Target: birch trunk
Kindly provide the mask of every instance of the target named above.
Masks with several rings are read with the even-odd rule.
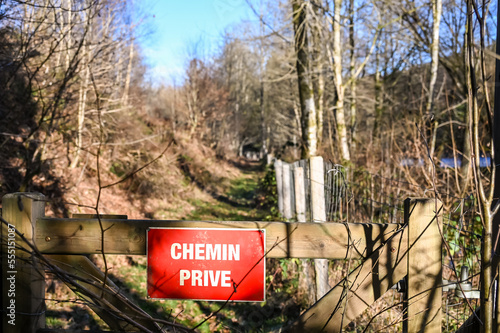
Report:
[[[55,67],[57,70],[60,68],[62,56],[64,45],[65,33],[66,29],[64,17],[62,13],[61,5],[60,7],[54,8],[55,16],[54,23],[54,27],[57,20],[60,20],[60,35],[59,40],[61,41],[59,47],[58,45],[58,50],[55,63]],[[55,34],[56,29],[52,30]]]
[[[129,54],[129,59],[126,76],[125,83],[124,91],[122,99],[122,103],[124,106],[128,106],[129,92],[131,78],[132,68],[134,53],[134,44],[133,40],[130,41]]]
[[[79,93],[78,114],[78,119],[76,145],[76,151],[75,156],[69,168],[75,168],[78,164],[79,159],[80,157],[83,144],[83,132],[84,128],[85,114],[87,94],[88,85],[89,81],[90,73],[88,66],[85,71],[85,76],[83,82],[81,82]]]
[[[66,3],[66,24],[65,22],[66,28],[66,34],[65,38],[66,42],[65,44],[66,48],[65,57],[65,65],[64,69],[65,73],[69,68],[70,64],[71,53],[70,55],[71,50],[71,46],[72,40],[71,41],[72,19],[72,0],[67,0]]]
[[[263,158],[268,153],[267,142],[266,128],[265,117],[265,113],[264,94],[265,90],[264,89],[264,82],[263,78],[261,78],[260,87],[260,105],[261,127],[262,143],[261,154]]]
[[[264,158],[268,153],[266,128],[265,105],[264,101],[265,93],[264,87],[265,61],[264,42],[261,38],[259,45],[259,49],[260,75],[259,74],[260,82],[260,105],[261,127],[262,143],[261,154],[261,158]],[[264,22],[263,18],[263,14],[261,12],[260,17],[260,32],[261,36],[265,36]]]
[[[119,88],[122,87],[123,79],[122,77],[123,73],[123,61],[124,63],[123,57],[123,53],[122,48],[118,47],[116,51],[117,55],[116,72],[117,72],[116,79],[115,83],[118,88],[117,94],[119,97]]]
[[[313,84],[315,101],[316,113],[317,137],[317,142],[318,149],[321,145],[323,134],[324,93],[325,83],[323,67],[324,62],[322,50],[322,45],[321,30],[323,26],[321,9],[318,6],[314,12],[316,19],[311,29],[311,34],[313,41],[312,50],[313,62],[312,60],[313,68],[313,75],[314,79]]]
[[[172,119],[172,130],[175,137],[176,131],[177,118],[176,109],[176,93],[177,89],[175,85],[175,81],[174,80],[173,98],[172,103],[171,101]]]
[[[440,23],[442,11],[442,0],[432,0],[433,20],[433,32],[431,48],[431,64],[429,89],[428,98],[426,106],[426,112],[430,114],[433,110],[434,103],[433,102],[435,85],[437,80],[439,59],[439,35]]]
[[[85,114],[87,94],[87,89],[89,84],[90,76],[90,69],[89,69],[91,58],[91,48],[92,28],[90,7],[86,12],[85,10],[86,19],[88,20],[86,28],[88,29],[87,34],[83,36],[86,40],[82,48],[83,56],[83,63],[85,74],[79,90],[78,113],[77,137],[76,140],[76,150],[74,158],[70,166],[72,169],[76,167],[80,158],[82,148],[83,144],[83,134],[85,118]]]
[[[342,59],[341,36],[341,27],[340,22],[341,16],[340,16],[342,0],[334,0],[334,7],[333,30],[333,56],[334,66],[333,70],[334,74],[334,80],[336,91],[336,102],[335,106],[337,118],[337,133],[340,146],[341,158],[344,161],[350,161],[350,155],[347,134],[347,130],[344,103],[344,89],[342,77]]]
[[[380,54],[377,49],[375,60],[375,67],[376,65],[375,74],[375,81],[374,85],[375,89],[375,116],[373,125],[372,138],[372,142],[378,138],[381,125],[383,108],[382,107],[382,84],[380,70]]]
[[[426,107],[426,113],[430,115],[433,111],[434,101],[434,92],[438,73],[439,55],[439,35],[440,23],[442,11],[442,0],[432,0],[433,22],[433,32],[431,48],[431,71],[429,87],[429,92],[428,99]],[[430,151],[430,156],[433,160],[435,150],[436,140],[438,125],[437,116],[434,116],[432,124],[432,137]]]

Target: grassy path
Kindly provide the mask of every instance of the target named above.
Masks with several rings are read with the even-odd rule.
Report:
[[[244,171],[242,177],[231,180],[229,188],[224,195],[217,195],[215,202],[209,202],[196,199],[190,200],[191,204],[197,208],[184,218],[185,220],[227,221],[262,220],[267,213],[256,208],[256,195],[258,190],[259,180],[261,173],[253,171]]]

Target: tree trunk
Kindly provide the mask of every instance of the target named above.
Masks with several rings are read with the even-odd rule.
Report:
[[[87,94],[87,90],[90,78],[90,69],[89,69],[91,57],[91,43],[90,41],[92,37],[92,24],[89,22],[87,25],[88,32],[85,37],[88,39],[84,42],[83,49],[83,60],[82,62],[84,67],[85,75],[80,85],[79,95],[78,110],[78,123],[77,127],[76,150],[74,158],[69,168],[75,168],[78,164],[80,157],[83,144],[83,132],[84,128],[85,114]],[[89,9],[85,12],[87,20],[91,20],[90,6]]]
[[[77,129],[76,150],[75,156],[70,167],[71,168],[75,168],[77,165],[80,157],[83,144],[83,135],[85,116],[87,92],[89,81],[90,72],[87,65],[84,79],[81,83],[79,95],[78,114],[78,125]]]
[[[321,30],[323,26],[321,8],[315,6],[315,17],[316,19],[311,29],[311,34],[313,41],[312,50],[313,62],[312,60],[313,68],[313,75],[314,79],[313,81],[316,112],[317,133],[318,149],[321,145],[323,135],[324,91],[325,83],[323,67],[324,63],[322,45]]]
[[[129,54],[129,59],[126,76],[125,83],[124,91],[123,93],[122,102],[123,106],[127,106],[128,104],[129,94],[129,90],[131,78],[132,68],[134,53],[134,44],[133,40],[130,41]]]
[[[429,116],[433,112],[434,100],[434,92],[437,79],[438,72],[439,56],[439,33],[440,23],[442,11],[442,0],[432,0],[433,22],[433,32],[431,48],[431,68],[429,88],[428,99],[426,107],[426,112]],[[432,136],[430,151],[430,158],[433,159],[435,150],[438,125],[437,115],[435,115],[432,122],[432,126],[431,130]]]
[[[380,71],[380,54],[377,49],[375,60],[375,66],[376,66],[374,79],[375,79],[374,87],[375,89],[375,114],[373,126],[372,137],[372,142],[376,140],[379,135],[382,119],[382,114],[383,110],[382,103],[383,98],[382,95],[382,83]]]
[[[67,27],[66,32],[65,45],[66,49],[65,56],[65,64],[64,71],[68,71],[70,64],[71,53],[72,33],[71,35],[72,27],[72,0],[67,0],[66,3],[66,10],[67,8],[66,17],[67,17],[66,24]]]
[[[259,46],[260,76],[259,74],[260,82],[260,105],[261,127],[262,142],[261,153],[261,158],[265,158],[268,152],[267,141],[266,125],[265,108],[264,98],[265,92],[264,79],[265,67],[264,69],[265,62],[265,58],[263,40],[260,40]],[[263,15],[261,12],[260,19],[260,30],[261,36],[264,36],[264,24]]]
[[[356,133],[357,120],[356,99],[357,81],[355,78],[356,73],[355,66],[355,50],[354,27],[354,0],[349,0],[349,36],[350,58],[350,77],[351,75],[350,86],[351,99],[350,104],[350,118],[351,148],[356,152],[356,140],[357,142]]]
[[[301,119],[301,113],[297,104],[295,96],[292,94],[291,98],[293,103],[292,106],[294,113],[295,118],[295,122],[297,129],[298,134],[301,139],[303,136],[302,132]]]
[[[470,140],[470,134],[469,117],[470,117],[468,108],[466,108],[466,112],[464,121],[465,125],[464,136],[464,140],[462,150],[462,154],[460,172],[460,186],[462,193],[466,193],[470,185],[472,173],[471,170],[471,156],[472,156]]]
[[[55,22],[60,19],[60,28],[59,32],[60,36],[60,41],[56,58],[55,64],[55,68],[58,69],[60,68],[62,55],[64,46],[65,33],[66,29],[64,17],[62,11],[61,6],[54,8],[54,27],[53,29],[54,33],[57,31]]]
[[[264,81],[262,77],[261,76],[260,89],[260,108],[261,124],[262,146],[261,151],[262,159],[268,153],[266,129],[265,114],[264,93],[265,92],[264,87]]]
[[[172,130],[175,137],[177,126],[177,104],[176,106],[177,100],[177,88],[175,79],[174,78],[173,85],[173,99],[171,103],[172,115]]]
[[[466,28],[465,59],[468,110],[469,116],[469,124],[471,132],[469,137],[473,154],[473,164],[472,168],[474,175],[476,195],[477,196],[483,228],[481,246],[481,265],[480,282],[481,288],[480,293],[481,297],[480,301],[481,307],[481,332],[488,333],[493,331],[493,301],[494,301],[492,280],[492,226],[491,201],[487,199],[483,187],[479,165],[480,152],[479,143],[479,110],[477,93],[478,91],[478,86],[475,73],[474,44],[473,27],[472,29],[474,12],[472,6],[472,0],[467,0],[467,19]]]
[[[500,204],[500,132],[498,130],[492,131],[493,139],[493,146],[491,158],[492,171],[494,179],[494,193],[493,197],[496,198],[493,202],[494,207]],[[494,81],[495,85],[494,96],[494,105],[493,128],[497,129],[500,128],[500,58],[497,57],[495,64],[495,76]],[[494,331],[500,331],[500,280],[499,273],[500,267],[497,259],[493,268],[497,275],[496,278],[497,285],[496,296],[496,301],[497,299],[494,327]],[[500,254],[500,214],[496,213],[493,217],[493,239],[495,258],[499,258]],[[497,30],[496,41],[500,36],[500,26],[497,21]],[[500,43],[496,43],[496,54],[500,56]],[[497,18],[500,17],[500,5],[497,8]]]
[[[335,106],[337,118],[337,133],[340,146],[341,157],[342,161],[350,161],[350,155],[348,142],[346,121],[344,105],[344,89],[342,77],[342,57],[340,16],[342,0],[334,0],[334,7],[333,32],[333,42],[334,80],[336,91],[336,101]]]
[[[302,158],[308,158],[317,154],[317,145],[318,141],[317,128],[317,119],[314,94],[309,71],[308,39],[306,29],[306,6],[309,4],[303,0],[293,0],[293,21],[295,36],[295,49],[297,56],[296,64],[298,77],[300,104],[301,102],[301,116],[302,114],[301,124],[303,137]]]
[[[310,3],[303,0],[293,0],[292,4],[293,8],[293,21],[295,36],[295,49],[297,56],[296,66],[297,70],[299,91],[302,141],[302,158],[306,159],[316,155],[318,146],[318,136],[317,117],[315,99],[313,87],[311,80],[311,74],[309,70],[309,48],[306,27],[307,26],[306,7]],[[303,272],[302,276],[305,281],[302,285],[314,285],[313,279],[311,275],[310,262],[306,260],[302,260],[302,266]],[[311,294],[307,300],[315,299]],[[298,115],[297,108],[294,108],[295,114]]]

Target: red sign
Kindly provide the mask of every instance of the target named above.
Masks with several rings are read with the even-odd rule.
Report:
[[[155,298],[205,300],[225,301],[229,299],[236,301],[265,301],[265,230],[255,229],[212,229],[190,228],[150,228],[147,235],[148,279],[148,297]]]

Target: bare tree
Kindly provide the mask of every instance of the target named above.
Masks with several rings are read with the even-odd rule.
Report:
[[[442,0],[432,0],[433,23],[432,28],[432,42],[430,47],[431,51],[431,60],[430,79],[428,93],[428,98],[426,108],[426,113],[430,115],[433,111],[434,101],[434,92],[438,74],[439,54],[439,33],[442,10]],[[436,115],[432,122],[432,134],[430,152],[431,160],[434,156],[438,127],[439,124]]]
[[[481,247],[481,332],[493,332],[494,322],[494,307],[495,295],[493,279],[496,273],[497,263],[493,261],[493,219],[500,209],[500,201],[494,199],[496,166],[493,162],[491,174],[485,175],[480,168],[480,158],[483,154],[480,132],[480,113],[485,112],[493,130],[492,121],[493,111],[490,104],[488,84],[488,75],[486,69],[485,48],[486,18],[488,14],[488,8],[483,0],[480,8],[475,0],[467,0],[467,21],[465,54],[466,70],[467,103],[469,116],[469,124],[471,131],[469,139],[472,147],[472,167],[476,193],[479,203],[479,210],[483,227]],[[479,29],[480,47],[479,54],[475,53],[476,40],[474,26],[477,21]],[[479,103],[478,92],[481,85],[485,95],[484,108]],[[488,145],[495,147],[493,132],[487,137]],[[492,153],[492,159],[494,160],[494,147]],[[476,78],[479,72],[480,79]]]
[[[338,140],[340,145],[341,159],[344,161],[350,161],[350,151],[348,142],[346,116],[344,106],[345,88],[342,76],[342,52],[343,50],[341,46],[341,12],[342,0],[334,0],[333,31],[333,47],[331,57],[333,60],[334,81],[336,90],[335,102],[335,108]]]

